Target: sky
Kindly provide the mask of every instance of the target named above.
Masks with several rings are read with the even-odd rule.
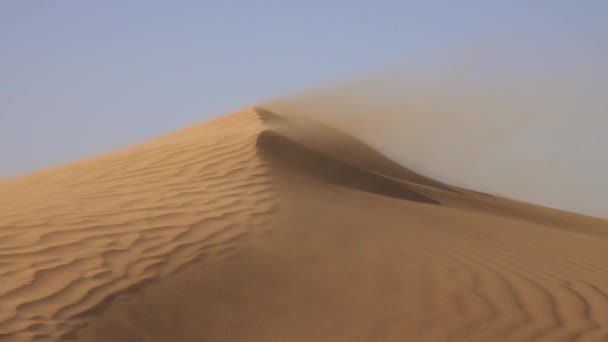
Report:
[[[58,1],[2,0],[0,4],[0,179],[117,148],[259,102],[383,69],[392,65],[440,59],[466,51],[484,51],[506,42],[534,46],[538,52],[544,45],[558,47],[557,53],[575,48],[585,54],[602,56],[608,47],[608,2],[599,0],[567,1],[357,1],[270,1],[253,0],[229,1],[149,1],[126,0],[86,1],[66,0]],[[601,58],[590,58],[594,68],[607,68]]]

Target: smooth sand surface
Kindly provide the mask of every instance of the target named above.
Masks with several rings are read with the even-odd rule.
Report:
[[[228,115],[115,152],[0,182],[0,340],[12,341],[392,341],[608,341],[608,221],[542,207],[458,188],[426,178],[394,163],[354,138],[324,125],[253,108]]]

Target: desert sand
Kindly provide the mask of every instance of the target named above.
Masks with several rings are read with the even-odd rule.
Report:
[[[111,153],[0,181],[0,341],[532,341],[608,341],[608,221],[458,188],[431,179],[398,165],[352,136],[316,122],[288,117],[256,107],[230,114]]]

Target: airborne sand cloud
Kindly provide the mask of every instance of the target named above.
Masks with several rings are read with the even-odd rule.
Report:
[[[348,81],[268,101],[264,106],[284,114],[311,118],[330,124],[361,138],[374,147],[413,170],[452,184],[557,208],[608,218],[608,177],[608,159],[605,149],[608,144],[606,103],[608,84],[608,68],[600,69],[588,65],[602,65],[602,51],[586,46],[571,50],[546,44],[537,46],[512,44],[508,47],[487,49],[482,54],[477,51],[440,54],[422,61],[413,59],[394,67]]]

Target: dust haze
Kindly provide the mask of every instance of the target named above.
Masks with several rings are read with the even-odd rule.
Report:
[[[403,165],[427,176],[459,186],[552,207],[599,217],[608,217],[608,139],[605,131],[608,126],[607,106],[608,72],[601,51],[559,48],[511,46],[474,51],[439,54],[420,59],[407,59],[398,65],[350,80],[267,101],[261,105],[282,114],[309,118],[329,124],[356,136]]]

